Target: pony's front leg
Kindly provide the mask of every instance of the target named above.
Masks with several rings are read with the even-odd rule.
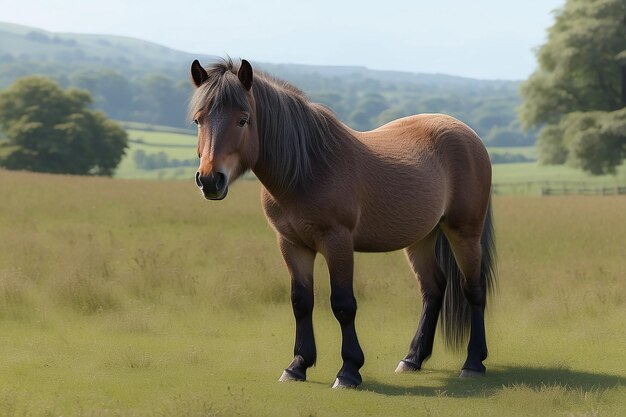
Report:
[[[353,244],[351,235],[347,229],[329,234],[324,238],[320,250],[326,258],[330,273],[331,295],[331,305],[333,313],[341,326],[342,340],[341,354],[343,361],[343,365],[337,375],[333,388],[354,388],[362,383],[362,379],[359,370],[364,365],[364,355],[358,340],[355,328],[355,320],[357,305],[353,292]]]
[[[313,267],[316,253],[306,247],[298,246],[279,236],[278,240],[281,253],[285,261],[291,276],[291,300],[296,323],[296,332],[294,350],[294,357],[292,361],[280,377],[279,381],[306,381],[306,369],[316,362],[316,349],[313,330],[312,313],[314,304],[313,281]]]

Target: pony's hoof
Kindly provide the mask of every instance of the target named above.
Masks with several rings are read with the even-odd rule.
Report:
[[[282,373],[282,374],[278,381],[281,382],[293,382],[291,381],[303,382],[306,380],[305,379],[297,377],[296,376],[291,374],[286,370]]]
[[[414,372],[416,372],[420,370],[420,368],[413,364],[404,360],[403,360],[401,361],[400,361],[396,369],[395,368],[395,373]]]
[[[483,372],[479,372],[468,369],[462,369],[461,374],[460,372],[459,378],[470,378],[481,377],[485,375],[485,373]]]
[[[346,379],[341,378],[337,377],[332,387],[334,389],[356,389],[358,385],[346,380]]]

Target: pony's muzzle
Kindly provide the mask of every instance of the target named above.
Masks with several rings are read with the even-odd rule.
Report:
[[[196,183],[206,199],[213,200],[220,200],[226,197],[228,190],[228,180],[226,175],[221,172],[213,172],[207,175],[203,175],[198,171],[196,174]]]

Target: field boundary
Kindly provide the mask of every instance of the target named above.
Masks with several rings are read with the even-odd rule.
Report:
[[[127,121],[115,120],[118,123],[126,130],[136,130],[150,132],[157,132],[172,133],[183,134],[193,136],[197,133],[195,129],[189,129],[179,128],[161,125],[154,125],[147,123]]]
[[[598,196],[607,195],[626,195],[626,186],[622,186],[610,187],[600,186],[602,187],[592,187],[570,188],[555,188],[541,187],[541,196],[566,195],[594,195]]]
[[[148,142],[142,139],[128,139],[128,142],[136,144],[150,147],[165,148],[195,148],[198,146],[194,144],[167,144],[169,143],[164,144],[158,143]]]
[[[608,184],[594,184],[593,182],[577,181],[528,181],[526,182],[519,182],[497,183],[492,184],[492,190],[494,195],[533,195],[546,196],[569,195],[595,195],[599,196],[606,195],[626,195],[626,184],[618,183]]]

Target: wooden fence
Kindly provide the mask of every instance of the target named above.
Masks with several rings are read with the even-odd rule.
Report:
[[[607,187],[604,186],[600,187],[594,187],[572,188],[555,188],[541,187],[541,196],[562,195],[626,195],[626,187],[621,186],[611,187]]]
[[[538,181],[534,182],[495,183],[491,186],[495,195],[536,195],[545,196],[568,195],[626,195],[626,185],[619,184],[611,185],[594,184],[586,182],[550,181]]]

